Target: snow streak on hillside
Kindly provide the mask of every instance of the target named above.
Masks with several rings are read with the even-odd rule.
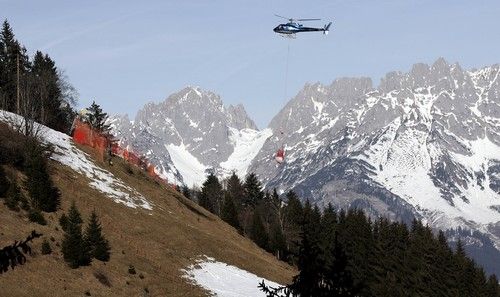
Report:
[[[205,259],[197,261],[196,263],[188,267],[184,272],[186,278],[191,280],[195,283],[211,292],[216,296],[223,297],[258,297],[260,296],[265,297],[266,295],[258,289],[258,285],[263,279],[253,274],[246,271],[222,262],[214,261],[216,260],[207,256]],[[264,279],[267,285],[274,287],[278,287],[282,285]]]
[[[272,129],[265,129],[261,131],[250,129],[243,129],[239,131],[233,128],[230,128],[231,134],[230,138],[231,142],[234,146],[234,151],[229,157],[227,161],[221,163],[220,166],[224,172],[227,174],[234,170],[238,176],[243,177],[247,174],[247,171],[250,164],[262,147],[267,139],[272,135]]]
[[[244,129],[240,130],[228,127],[230,134],[229,138],[230,142],[234,147],[233,153],[229,156],[227,160],[218,164],[203,164],[194,156],[189,151],[183,143],[179,145],[169,144],[165,144],[173,164],[181,175],[184,183],[189,186],[201,186],[206,179],[207,171],[213,169],[221,173],[221,177],[229,176],[234,171],[239,177],[243,178],[246,176],[248,167],[266,141],[272,134],[272,129],[266,129],[262,131],[258,131],[253,129]]]
[[[165,144],[169,154],[175,167],[181,175],[184,183],[190,187],[195,186],[199,186],[205,181],[206,177],[205,171],[208,167],[203,164],[194,156],[188,151],[183,142],[182,144],[177,146],[173,144]]]
[[[42,125],[36,124],[40,133],[40,138],[45,144],[49,144],[53,146],[54,152],[51,157],[54,160],[73,169],[75,171],[85,176],[90,180],[89,185],[93,188],[103,193],[117,203],[121,203],[132,208],[140,208],[152,210],[152,206],[146,199],[146,198],[117,178],[110,172],[98,166],[90,159],[89,155],[77,148],[72,141],[71,137],[67,135],[49,128]],[[0,121],[6,122],[13,127],[17,127],[21,126],[23,119],[18,115],[4,111],[0,111]]]

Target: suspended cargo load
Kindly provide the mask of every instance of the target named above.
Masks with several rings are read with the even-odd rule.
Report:
[[[284,162],[285,156],[285,152],[283,148],[279,148],[275,156],[275,160],[280,164]]]

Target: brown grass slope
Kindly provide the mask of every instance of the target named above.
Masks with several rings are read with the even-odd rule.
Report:
[[[100,162],[96,162],[142,194],[154,205],[152,211],[130,208],[115,202],[88,186],[89,179],[54,161],[50,162],[51,176],[62,194],[61,211],[45,215],[49,225],[43,226],[28,222],[26,215],[9,210],[0,202],[0,248],[24,238],[34,229],[44,234],[44,238],[54,237],[56,241],[51,243],[54,252],[50,255],[40,255],[42,239],[37,239],[32,245],[35,255],[28,258],[27,263],[0,275],[0,296],[84,296],[87,292],[94,296],[207,296],[207,292],[184,279],[181,270],[191,264],[201,255],[206,255],[280,283],[288,283],[295,272],[290,266],[278,261],[270,254],[263,251],[252,242],[238,234],[233,228],[172,189],[157,184],[138,169],[133,168],[131,173],[128,165],[115,157],[113,167]],[[107,263],[94,260],[91,266],[72,269],[65,264],[60,248],[56,244],[61,242],[63,234],[57,220],[67,210],[74,199],[86,223],[91,211],[95,209],[101,220],[104,235],[110,242],[112,249],[111,260]],[[104,285],[95,277],[95,273],[103,273],[109,280],[110,286]],[[9,174],[23,178],[21,174],[13,169],[5,167]],[[138,274],[132,275],[128,273],[128,265],[133,265]]]

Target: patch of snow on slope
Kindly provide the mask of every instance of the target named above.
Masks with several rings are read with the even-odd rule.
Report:
[[[472,155],[470,156],[466,156],[458,154],[453,154],[456,159],[461,163],[474,171],[480,171],[484,169],[486,164],[491,160],[500,160],[500,147],[498,146],[486,137],[484,138],[469,142],[469,149]]]
[[[486,171],[490,160],[500,160],[500,147],[495,144],[486,137],[469,142],[469,148],[471,152],[472,156],[466,156],[454,153],[451,154],[457,161],[474,173],[479,172],[483,173],[485,177],[484,183],[485,187],[483,188],[478,185],[477,180],[471,180],[468,184],[468,188],[462,188],[462,191],[469,201],[468,204],[459,199],[457,207],[470,216],[475,217],[482,223],[496,223],[500,218],[499,213],[489,207],[500,203],[500,195],[492,190],[489,186],[489,176]]]
[[[267,296],[263,292],[258,289],[258,284],[264,279],[254,274],[248,272],[237,267],[229,265],[225,263],[216,261],[213,258],[207,257],[204,259],[198,261],[183,271],[185,273],[184,277],[192,281],[198,285],[211,292],[214,296],[225,297],[251,297]],[[265,280],[265,283],[273,287],[277,287],[282,286],[277,283]]]
[[[319,122],[323,116],[322,110],[323,112],[324,104],[321,102],[315,101],[313,97],[311,97],[311,100],[314,106],[315,112],[316,110],[316,115],[313,115],[313,122],[318,123],[320,123]]]
[[[339,118],[339,116],[335,117],[334,119],[330,119],[330,121],[322,126],[321,130],[318,132],[320,133],[326,130],[330,129],[335,125]]]
[[[431,168],[429,151],[426,145],[425,133],[417,130],[409,129],[390,144],[390,150],[384,149],[379,150],[386,156],[373,154],[378,157],[374,160],[382,160],[382,165],[374,179],[382,184],[388,189],[408,202],[428,218],[430,214],[445,213],[447,217],[453,219],[455,223],[446,222],[452,226],[459,220],[463,219],[481,224],[485,224],[498,222],[499,218],[498,213],[488,207],[500,203],[500,196],[487,187],[484,191],[471,182],[468,189],[463,189],[470,202],[465,202],[459,197],[453,198],[453,205],[441,197],[440,190],[434,184],[429,174]],[[489,159],[495,158],[499,159],[500,149],[488,140],[483,139],[471,143],[472,156],[468,157],[460,155],[454,155],[459,162],[479,171]],[[383,161],[385,157],[387,161]]]
[[[90,159],[87,154],[80,150],[74,145],[70,136],[51,129],[42,125],[38,125],[42,141],[46,144],[51,144],[54,148],[54,152],[51,158],[56,161],[71,168],[75,171],[84,175],[92,181],[89,184],[91,187],[103,193],[114,200],[115,202],[120,203],[132,208],[140,207],[148,210],[152,210],[152,205],[139,193],[125,184],[108,171],[97,166]],[[22,118],[17,115],[0,110],[0,120],[15,126],[22,122]]]
[[[194,185],[201,185],[205,181],[206,177],[205,173],[207,166],[203,165],[199,160],[188,151],[183,143],[177,146],[173,144],[164,145],[168,151],[176,169],[177,169],[182,176],[185,184],[190,187]]]
[[[166,164],[162,161],[161,161],[155,166],[154,170],[157,175],[162,179],[167,181],[170,183],[182,185],[182,180],[177,177],[174,173],[171,167]]]
[[[384,142],[390,145],[388,148],[383,146],[373,155],[382,166],[378,168],[377,173],[373,178],[382,184],[393,193],[399,196],[415,207],[421,213],[429,213],[443,212],[453,218],[460,217],[461,213],[444,199],[442,199],[440,191],[434,184],[429,174],[429,171],[431,166],[429,153],[426,146],[426,133],[418,130],[408,129],[395,139],[389,136]]]
[[[392,122],[383,129],[383,134],[378,137],[376,142],[370,145],[366,151],[361,155],[357,156],[356,158],[365,160],[366,161],[376,168],[380,168],[380,165],[385,163],[388,157],[388,153],[395,138],[397,133],[397,131],[401,124],[401,120],[399,116]]]
[[[250,129],[246,129],[238,130],[233,128],[229,128],[231,132],[230,139],[231,142],[234,146],[234,152],[229,156],[227,161],[222,162],[220,165],[223,170],[227,172],[235,171],[238,176],[243,177],[247,174],[247,170],[251,162],[261,149],[267,139],[273,135],[272,130],[268,128],[261,131]]]
[[[418,109],[419,110],[421,115],[423,115],[425,119],[430,120],[432,120],[432,117],[431,110],[435,101],[441,94],[437,95],[439,96],[434,96],[431,91],[431,87],[429,87],[419,92],[421,93],[416,93],[414,94],[415,98],[415,104]]]

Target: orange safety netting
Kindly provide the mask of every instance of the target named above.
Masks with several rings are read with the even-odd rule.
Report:
[[[108,152],[115,156],[122,158],[130,164],[134,165],[144,170],[152,177],[156,180],[172,187],[175,188],[175,185],[169,184],[167,179],[162,178],[155,172],[155,165],[151,163],[144,157],[140,156],[126,148],[121,147],[108,136],[102,134],[92,129],[90,125],[81,120],[76,118],[73,124],[73,139],[76,143],[94,148],[96,150],[101,161],[104,161],[104,156]]]
[[[107,148],[110,145],[111,141],[109,138],[92,129],[87,123],[83,122],[76,118],[73,126],[74,126],[73,134],[73,138],[76,143],[94,148],[97,152],[100,159],[102,161],[104,160],[104,156]]]

